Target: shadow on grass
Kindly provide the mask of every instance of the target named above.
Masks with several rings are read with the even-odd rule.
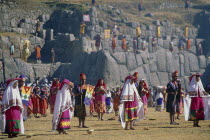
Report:
[[[94,131],[115,131],[116,130],[117,131],[122,130],[124,129],[94,129]],[[70,130],[67,132],[71,132],[82,131],[87,131],[89,129],[82,129],[80,130]]]
[[[3,134],[1,135],[0,136],[1,138],[0,139],[8,139],[8,135],[4,134]]]
[[[24,130],[27,131],[43,131],[41,130]]]
[[[124,129],[96,129],[93,131],[114,131],[117,130],[115,131],[123,130],[124,132]]]
[[[16,138],[20,139],[24,139],[24,137],[28,136],[26,135],[18,135],[18,137]],[[3,136],[5,138],[0,138],[1,139],[8,139],[8,135],[6,134],[2,134],[4,135],[0,135],[2,137]],[[14,139],[14,138],[13,137],[13,139]]]
[[[152,128],[184,128],[182,127],[149,127]]]

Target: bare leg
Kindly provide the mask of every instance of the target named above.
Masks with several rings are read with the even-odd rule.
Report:
[[[8,136],[8,138],[13,138],[12,134],[9,133]]]
[[[128,130],[128,125],[129,121],[126,121],[125,131],[126,130]]]
[[[98,111],[97,115],[98,113],[98,120],[100,120],[100,113]]]
[[[179,123],[176,123],[175,120],[175,113],[172,113],[172,124],[179,125]]]
[[[103,117],[104,113],[101,113],[101,120],[103,120]]]
[[[172,121],[174,124],[175,120],[175,114],[172,114]]]
[[[133,126],[133,121],[130,121],[130,128],[131,130],[135,130]]]
[[[177,113],[177,119],[181,119],[179,117],[180,113]]]
[[[82,126],[85,126],[85,120],[84,119],[80,120],[82,121]]]
[[[115,111],[115,116],[118,116],[118,111]]]
[[[168,114],[170,115],[170,124],[173,124],[173,114],[172,113]]]
[[[193,121],[193,126],[196,127],[196,121]]]
[[[80,117],[79,119],[79,127],[81,127],[81,126],[82,121]]]
[[[200,127],[199,124],[199,120],[196,121],[196,126],[199,127]]]
[[[87,128],[89,127],[85,126],[85,118],[83,118],[82,121],[82,126],[83,128]]]

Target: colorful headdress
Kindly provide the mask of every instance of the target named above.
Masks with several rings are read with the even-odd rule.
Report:
[[[99,79],[97,82],[96,86],[94,87],[96,88],[102,86],[106,89],[106,85],[104,81],[102,85],[101,86],[101,81],[104,79]]]
[[[172,73],[172,77],[178,77],[178,71],[174,71],[176,72]]]
[[[24,75],[20,75],[19,79],[20,78],[26,78],[26,76]]]
[[[190,75],[189,82],[191,82],[193,77],[196,76],[202,76],[202,74],[195,74],[191,76]]]
[[[140,73],[136,72],[132,75],[137,78],[138,78],[138,74]]]
[[[6,84],[7,86],[11,83],[10,82],[17,80],[21,80],[23,78],[13,78],[15,79],[11,79],[7,80]]]
[[[80,80],[86,80],[86,75],[83,73],[81,73],[80,76]]]
[[[128,79],[136,81],[138,81],[138,78],[137,78],[133,76],[127,76],[125,79],[126,82]]]
[[[68,79],[64,79],[61,84],[60,88],[59,89],[61,90],[64,84],[69,84],[67,85],[73,86],[74,84],[70,81]]]

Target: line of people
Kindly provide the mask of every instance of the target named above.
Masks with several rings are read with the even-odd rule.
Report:
[[[141,49],[144,51],[146,51],[150,46],[145,36],[142,36],[140,27],[136,27],[136,35],[132,40],[132,44],[131,46],[127,40],[126,41],[126,36],[123,36],[121,43],[121,47],[122,51],[127,52],[132,45],[133,49],[133,53],[134,51],[135,55],[137,51]],[[183,35],[184,36],[180,38],[177,44],[178,47],[180,51],[186,50],[190,51],[191,49],[191,39],[189,36],[189,28],[187,24],[184,29]],[[159,24],[156,28],[156,35],[151,37],[151,43],[152,51],[155,52],[157,51],[158,47],[158,39],[161,38],[162,38],[161,27]],[[112,33],[113,37],[111,39],[111,47],[113,51],[114,54],[115,52],[118,42],[117,36],[119,35],[119,28],[117,27],[117,23],[115,22],[112,29]],[[95,38],[95,45],[98,52],[100,50],[101,42],[102,39],[99,33]],[[175,39],[172,38],[168,45],[169,45],[169,51],[173,52],[175,45]],[[83,21],[80,26],[80,33],[82,37],[83,35],[84,37],[86,24]],[[198,54],[201,55],[203,54],[202,46],[202,42],[200,42],[197,46]],[[186,46],[185,48],[184,42],[186,42]]]
[[[149,96],[149,89],[144,79],[138,80],[138,72],[135,72],[133,75],[127,76],[121,89],[119,88],[110,95],[110,94],[103,79],[99,79],[95,86],[92,86],[86,83],[87,78],[85,74],[81,73],[79,78],[81,82],[77,85],[65,78],[60,84],[60,79],[55,78],[50,88],[44,86],[40,89],[37,85],[33,87],[32,85],[25,86],[24,83],[26,78],[23,74],[18,78],[8,80],[3,94],[0,99],[2,98],[1,105],[1,117],[3,121],[0,126],[3,132],[7,133],[9,138],[17,137],[19,133],[24,133],[24,128],[23,121],[26,121],[29,116],[33,113],[36,118],[38,118],[38,113],[40,113],[42,117],[46,117],[46,112],[49,103],[50,107],[50,113],[53,114],[52,128],[53,132],[57,130],[59,134],[67,134],[67,130],[70,129],[70,121],[72,120],[73,116],[78,118],[78,128],[88,128],[85,124],[85,122],[87,115],[96,112],[99,121],[103,121],[104,114],[110,109],[112,99],[113,101],[113,106],[115,113],[115,118],[110,118],[115,120],[118,115],[123,128],[126,130],[135,130],[134,126],[137,121],[144,120],[148,112],[147,107]],[[194,127],[199,127],[199,120],[206,120],[210,119],[210,108],[209,104],[210,102],[209,89],[210,85],[207,86],[207,93],[204,89],[200,79],[201,74],[195,74],[190,77],[190,83],[186,94],[181,91],[181,84],[178,78],[178,71],[175,71],[172,75],[172,81],[167,84],[166,90],[167,94],[162,94],[158,92],[155,99],[156,99],[155,110],[161,111],[163,100],[167,99],[166,106],[166,112],[169,112],[170,116],[170,125],[179,125],[179,123],[175,122],[175,113],[180,112],[181,106],[180,96],[184,94],[185,98],[183,98],[184,106],[185,120],[190,120],[194,122]],[[25,102],[26,99],[29,102]]]

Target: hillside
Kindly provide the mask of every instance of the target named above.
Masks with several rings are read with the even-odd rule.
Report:
[[[147,24],[151,24],[152,21],[157,20],[168,20],[178,26],[183,26],[187,24],[190,26],[193,26],[193,22],[194,16],[198,13],[199,13],[204,9],[208,9],[210,4],[210,0],[191,0],[192,6],[192,8],[190,8],[189,12],[185,12],[184,8],[184,0],[143,0],[143,10],[141,15],[139,18],[137,7],[139,0],[96,0],[96,5],[100,5],[107,6],[107,7],[112,6],[117,9],[119,9],[123,11],[123,15],[119,15],[122,16],[127,17],[132,21],[136,21],[141,22]],[[71,4],[70,8],[71,8],[79,10],[83,10],[85,11],[89,9],[91,0],[29,0],[31,1],[25,0],[17,0],[19,4],[24,5],[30,9],[32,9],[37,5],[42,4],[40,5],[45,5],[51,8],[61,8],[61,3],[62,3],[64,7],[64,4]],[[144,16],[149,13],[155,14],[154,15],[153,17],[146,17]],[[103,16],[109,16],[109,14],[105,13],[102,14],[106,14]]]

